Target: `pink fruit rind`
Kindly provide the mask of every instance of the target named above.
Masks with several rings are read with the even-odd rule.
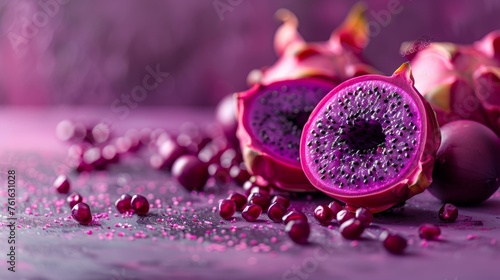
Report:
[[[409,63],[405,63],[399,68],[394,73],[391,77],[376,75],[367,75],[351,79],[341,84],[334,89],[323,98],[313,111],[309,120],[304,127],[302,137],[300,148],[300,153],[301,163],[305,174],[310,181],[316,188],[338,200],[342,201],[354,209],[361,207],[367,208],[373,213],[383,211],[424,191],[432,183],[432,173],[436,152],[440,144],[441,138],[437,121],[435,114],[430,105],[419,93],[414,86],[414,82]],[[307,165],[306,160],[306,138],[304,134],[309,131],[314,124],[311,120],[326,104],[332,96],[336,94],[344,88],[351,86],[357,83],[372,80],[380,81],[397,86],[410,95],[421,113],[422,123],[422,127],[419,141],[420,145],[416,154],[416,158],[401,176],[399,182],[393,183],[362,194],[350,194],[337,192],[335,189],[324,183],[314,175],[312,170]]]
[[[284,9],[278,10],[276,15],[283,23],[276,32],[274,42],[275,51],[279,58],[273,66],[251,71],[247,79],[249,85],[259,84],[269,84],[276,81],[309,77],[318,77],[339,83],[352,77],[371,73],[379,73],[376,69],[364,62],[360,54],[369,41],[369,35],[368,24],[365,16],[366,8],[363,4],[357,3],[352,9],[344,22],[334,31],[326,42],[306,42],[297,31],[298,20],[292,12]]]
[[[473,120],[484,124],[500,135],[500,121],[498,120],[500,109],[500,29],[488,34],[480,40],[470,45],[459,45],[451,43],[432,43],[426,48],[418,52],[411,61],[416,81],[415,86],[431,104],[437,115],[440,126],[455,120],[464,119]]]
[[[263,85],[257,84],[246,91],[234,95],[237,101],[238,124],[237,135],[239,139],[245,165],[249,173],[258,177],[269,184],[285,190],[299,192],[316,191],[305,175],[299,162],[288,159],[275,155],[269,150],[266,147],[252,131],[250,123],[250,119],[249,115],[252,109],[253,104],[260,95],[257,94]],[[336,85],[328,81],[316,78],[303,78],[305,79],[277,82],[264,87],[271,88],[286,83],[290,86],[297,84],[310,83],[332,88]]]

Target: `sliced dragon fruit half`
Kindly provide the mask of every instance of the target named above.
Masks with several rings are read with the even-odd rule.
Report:
[[[325,96],[311,114],[303,129],[300,147],[300,162],[307,177],[317,189],[345,203],[353,209],[364,207],[373,212],[383,211],[425,190],[430,184],[435,155],[441,139],[436,117],[428,102],[421,96],[413,86],[414,82],[409,64],[405,63],[390,77],[378,75],[369,75],[353,78],[341,84]]]
[[[316,78],[299,79],[276,82],[265,86],[261,85],[255,85],[247,91],[236,94],[238,119],[238,128],[237,133],[247,170],[262,181],[288,191],[308,191],[315,190],[304,174],[299,161],[299,145],[303,126],[316,105],[335,86],[332,82]]]

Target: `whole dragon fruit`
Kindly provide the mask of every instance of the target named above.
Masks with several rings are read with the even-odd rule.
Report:
[[[284,22],[275,34],[274,42],[275,52],[280,57],[274,65],[250,72],[246,81],[251,85],[259,83],[266,84],[282,80],[314,76],[328,79],[338,83],[353,77],[371,73],[379,73],[373,67],[365,63],[360,54],[369,41],[369,33],[365,14],[366,8],[363,4],[359,3],[354,6],[345,20],[337,29],[333,31],[329,39],[324,42],[305,42],[297,30],[298,20],[291,11],[284,9],[277,10],[276,16]]]
[[[428,47],[412,55],[411,63],[415,80],[415,86],[431,104],[437,115],[439,124],[443,125],[454,120],[465,119],[473,120],[484,124],[500,135],[500,29],[487,35],[482,39],[470,45],[459,45],[451,43],[431,43]],[[405,43],[401,46],[403,51],[411,47],[410,43]]]

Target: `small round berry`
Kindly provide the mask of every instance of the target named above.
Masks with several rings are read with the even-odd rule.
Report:
[[[285,231],[294,242],[298,244],[305,244],[308,242],[308,238],[310,234],[310,226],[308,222],[307,221],[299,220],[292,220],[286,224]]]
[[[136,213],[140,215],[146,215],[149,211],[150,206],[148,200],[144,196],[140,195],[134,195],[131,200],[131,207],[135,212]]]
[[[307,217],[303,212],[296,210],[289,210],[282,218],[282,220],[285,225],[289,223],[290,221],[295,220],[301,220],[306,222],[308,221]]]
[[[368,227],[374,220],[373,214],[367,209],[365,208],[358,208],[355,213],[355,217],[363,223],[365,227]]]
[[[248,204],[256,204],[260,206],[263,210],[267,211],[267,208],[268,210],[270,203],[270,197],[260,193],[253,193],[248,196]]]
[[[457,207],[452,204],[446,204],[442,206],[439,211],[439,216],[440,220],[447,222],[455,222],[458,216],[458,211]]]
[[[355,214],[345,209],[342,209],[342,210],[338,212],[336,216],[336,220],[337,220],[339,224],[342,224],[348,220],[355,218]]]
[[[188,152],[186,148],[182,146],[181,146],[174,140],[170,138],[168,138],[161,142],[158,149],[159,155],[163,158],[162,167],[169,170],[172,169],[173,166],[177,159],[184,155]]]
[[[213,177],[216,181],[222,184],[226,184],[230,182],[231,178],[226,168],[224,168],[220,165],[215,163],[208,165],[208,170],[209,176]]]
[[[350,240],[354,240],[359,239],[365,228],[364,224],[359,220],[355,218],[352,218],[342,223],[339,229],[340,232],[343,237]]]
[[[267,214],[270,219],[275,222],[281,222],[286,210],[280,203],[276,202],[273,202],[269,207],[267,211]]]
[[[245,220],[249,222],[253,222],[257,220],[260,216],[262,212],[262,208],[259,205],[255,204],[250,204],[252,205],[247,205],[242,212],[242,216]]]
[[[131,210],[131,204],[132,196],[131,196],[128,194],[123,194],[116,200],[115,205],[115,206],[120,213],[124,213]]]
[[[433,240],[437,238],[441,233],[440,227],[436,225],[430,224],[424,224],[420,226],[418,230],[420,238],[428,240]]]
[[[270,194],[267,188],[266,188],[259,186],[253,186],[250,190],[250,195],[254,193],[258,193],[268,197],[269,198],[270,198]]]
[[[251,176],[242,164],[239,166],[235,165],[231,167],[229,173],[231,178],[239,185],[243,185],[245,182],[245,181],[249,180]]]
[[[228,196],[228,199],[230,199],[235,202],[236,206],[236,211],[242,211],[246,205],[247,203],[247,197],[240,193],[236,192],[231,194]]]
[[[343,206],[338,202],[336,201],[332,201],[328,206],[332,211],[334,215],[335,218],[337,214],[337,213],[342,210],[343,210]]]
[[[287,210],[290,205],[290,201],[289,199],[284,197],[280,195],[275,195],[277,196],[274,196],[271,202],[272,203],[276,202],[279,203]]]
[[[83,198],[82,197],[79,193],[75,192],[72,193],[72,194],[68,196],[66,200],[70,207],[71,208],[72,208],[77,204],[81,202],[82,202]]]
[[[196,156],[190,155],[183,155],[178,158],[173,165],[172,170],[172,175],[178,182],[181,185],[185,188],[190,191],[195,190],[199,191],[203,189],[208,179],[209,175],[207,168],[207,164],[198,159]]]
[[[65,175],[59,175],[54,182],[54,184],[53,185],[57,192],[62,194],[66,194],[69,192],[70,188],[70,183],[68,179]]]
[[[219,214],[222,218],[227,220],[231,219],[236,211],[236,205],[234,201],[230,199],[224,199],[219,202]]]
[[[328,225],[330,224],[334,217],[333,212],[326,204],[322,204],[322,205],[317,206],[314,211],[314,215],[317,221],[322,225]]]
[[[380,235],[380,239],[383,243],[384,248],[389,252],[393,254],[399,255],[403,254],[407,246],[407,242],[405,238],[397,234],[392,234],[387,231],[385,231]]]
[[[74,220],[83,225],[87,225],[91,223],[92,221],[92,215],[90,209],[90,208],[86,203],[80,202],[75,205],[72,209],[72,216]]]

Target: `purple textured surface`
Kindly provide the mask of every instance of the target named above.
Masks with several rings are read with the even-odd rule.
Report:
[[[427,192],[408,201],[405,207],[393,212],[376,215],[374,224],[366,231],[360,241],[347,241],[340,236],[336,224],[330,228],[320,226],[313,217],[313,209],[319,204],[331,201],[322,195],[300,196],[292,199],[291,207],[304,210],[312,226],[309,246],[294,245],[283,232],[284,225],[270,222],[265,214],[255,223],[245,222],[237,212],[235,222],[223,221],[212,209],[229,190],[239,188],[233,185],[210,194],[188,193],[173,182],[167,173],[153,170],[147,166],[144,154],[127,156],[119,163],[108,170],[82,175],[68,173],[74,190],[79,191],[90,204],[94,214],[99,216],[99,222],[90,226],[80,226],[68,217],[71,209],[65,204],[66,196],[57,194],[50,185],[59,173],[68,171],[65,161],[66,145],[55,140],[54,129],[58,121],[66,117],[94,120],[98,117],[107,118],[113,122],[113,129],[119,133],[127,128],[158,127],[173,129],[186,119],[203,125],[211,121],[212,111],[173,109],[135,109],[127,120],[119,121],[105,109],[66,108],[52,109],[25,109],[1,108],[0,113],[0,126],[2,137],[0,144],[0,171],[1,177],[0,200],[2,221],[0,227],[0,279],[226,279],[230,276],[241,279],[497,279],[500,272],[500,191],[479,207],[461,208],[457,222],[448,224],[440,221],[437,216],[441,203]],[[16,273],[7,271],[8,230],[6,222],[7,169],[15,169],[17,174],[17,186]],[[118,213],[112,204],[124,192],[144,194],[154,206],[146,217],[114,215]],[[402,256],[394,256],[387,253],[376,239],[384,227],[409,239],[408,252]],[[443,233],[438,241],[422,241],[418,236],[418,226],[424,223],[439,224]],[[64,203],[57,212],[57,203]]]

